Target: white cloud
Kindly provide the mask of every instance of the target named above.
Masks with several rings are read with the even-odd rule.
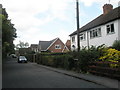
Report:
[[[19,43],[19,40],[28,41],[26,42],[33,43],[37,43],[40,39],[43,40],[51,40],[55,38],[56,38],[56,36],[60,37],[61,41],[62,39],[65,43],[67,38],[68,40],[69,36],[68,36],[71,32],[68,31],[63,29],[58,30],[61,35],[53,34],[45,33],[41,32],[44,30],[41,27],[46,25],[50,23],[51,21],[56,20],[56,18],[63,21],[74,21],[69,18],[68,16],[68,12],[70,7],[74,8],[73,10],[75,10],[75,5],[75,0],[1,0],[0,3],[2,3],[4,8],[6,8],[7,12],[10,17],[8,18],[12,19],[12,23],[14,23],[17,30],[18,37],[15,42],[15,44]],[[102,5],[108,2],[108,0],[79,0],[79,1],[84,3],[86,6],[90,6],[94,3],[100,3]],[[116,5],[119,0],[111,0],[111,4],[112,3]],[[46,13],[48,14],[44,17],[46,18],[38,17],[35,16],[39,15],[44,15]],[[84,10],[82,13],[82,16],[85,16]],[[74,3],[72,5],[74,4],[74,6],[70,6],[70,3]],[[71,11],[71,13],[76,13],[74,12],[76,11]],[[73,16],[73,19],[75,19],[75,16]],[[54,27],[56,25],[54,25],[50,27]]]
[[[20,38],[16,39],[16,43],[18,43],[19,39],[27,40],[34,34],[40,33],[40,28],[37,28],[48,23],[56,18],[60,19],[61,20],[65,20],[67,18],[65,14],[65,11],[68,5],[68,0],[4,0],[2,1],[1,1],[3,5],[4,8],[6,8],[7,12],[8,13],[10,17],[8,18],[12,19],[12,23],[16,24],[15,25],[16,30],[17,28],[17,33],[19,37]],[[47,17],[43,18],[40,18],[34,17],[38,14],[46,13],[48,11],[51,13],[48,13]],[[39,40],[41,38],[43,37],[36,36],[40,38],[39,39],[35,37],[32,37],[37,40],[37,39]],[[35,41],[33,40],[28,40],[32,43],[31,41]],[[39,29],[39,33],[38,31]]]
[[[66,42],[69,38],[70,40],[69,36],[71,32],[66,30],[67,29],[60,29],[58,33],[60,34],[58,35],[63,42],[63,43],[67,43]]]

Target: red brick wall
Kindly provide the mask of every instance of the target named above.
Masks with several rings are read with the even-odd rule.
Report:
[[[48,50],[52,52],[56,52],[54,53],[58,52],[62,52],[63,49],[65,45],[64,44],[60,39],[57,39],[57,40]],[[55,45],[61,45],[61,49],[55,49]]]
[[[110,4],[105,4],[103,7],[103,14],[106,14],[112,10],[113,10],[113,6]]]
[[[67,40],[66,45],[69,50],[71,50],[71,41],[69,40]]]

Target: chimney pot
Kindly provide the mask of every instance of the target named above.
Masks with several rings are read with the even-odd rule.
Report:
[[[105,4],[103,7],[103,14],[106,14],[112,10],[113,10],[113,5],[109,4]]]

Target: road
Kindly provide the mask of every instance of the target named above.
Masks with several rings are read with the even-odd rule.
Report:
[[[40,66],[40,65],[33,63],[27,62],[29,63],[17,63],[17,60],[15,59],[8,59],[3,65],[3,81],[2,79],[3,85],[2,83],[4,89],[5,88],[104,88],[106,87],[90,82],[89,82],[79,79],[69,76],[59,73],[49,70]]]

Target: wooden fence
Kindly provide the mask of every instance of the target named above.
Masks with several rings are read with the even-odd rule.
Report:
[[[89,69],[88,71],[93,74],[100,75],[101,76],[105,76],[113,78],[120,80],[120,62],[116,62],[102,61],[96,61],[98,62],[94,62],[90,64]],[[119,65],[115,67],[113,67],[109,66],[112,65]]]

